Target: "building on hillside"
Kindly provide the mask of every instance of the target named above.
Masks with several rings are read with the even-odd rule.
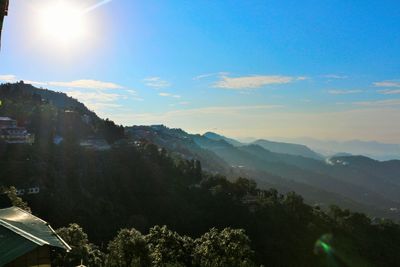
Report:
[[[71,251],[70,246],[58,236],[48,223],[33,215],[17,207],[9,207],[11,208],[0,209],[0,266],[9,267],[35,266],[46,267],[51,267],[52,256],[51,255],[53,250],[62,250]]]
[[[16,189],[16,192],[17,196],[30,195],[35,194],[39,194],[40,192],[40,187],[36,186],[37,187],[33,187],[24,189]]]
[[[92,121],[90,116],[86,114],[85,114],[81,116],[81,120],[86,124],[91,124]]]
[[[17,121],[12,119],[8,117],[0,117],[0,129],[5,128],[16,127],[17,125]]]
[[[80,142],[80,146],[90,150],[93,150],[102,151],[111,149],[111,147],[104,138],[90,137],[92,138],[89,138]]]
[[[34,136],[28,133],[28,131],[23,127],[17,127],[17,121],[12,119],[8,117],[0,117],[0,140],[6,142],[4,143],[13,144],[32,144],[34,141]]]
[[[5,128],[0,128],[0,138],[4,141],[9,144],[32,144],[34,141],[34,136],[28,133],[28,132],[25,128],[21,127],[9,127]]]

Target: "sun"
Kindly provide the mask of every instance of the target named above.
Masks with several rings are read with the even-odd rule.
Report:
[[[64,1],[54,1],[54,3],[48,6],[42,8],[39,13],[39,24],[40,30],[43,36],[49,41],[60,44],[70,44],[77,41],[83,37],[84,37],[86,30],[86,24],[84,18],[84,9],[74,5],[69,1]]]

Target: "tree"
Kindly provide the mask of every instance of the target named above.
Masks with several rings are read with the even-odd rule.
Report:
[[[197,265],[204,267],[242,267],[253,266],[251,259],[254,253],[250,246],[250,240],[243,229],[237,229],[225,228],[224,230],[220,231],[215,228],[213,228],[198,239],[195,240],[194,258]]]
[[[142,267],[149,266],[150,263],[149,252],[144,236],[140,232],[133,228],[131,229],[124,229],[120,230],[118,234],[108,245],[108,249],[109,253],[106,261],[106,265],[112,267]]]
[[[18,197],[17,192],[15,187],[11,186],[12,187],[4,188],[6,187],[0,188],[0,193],[5,193],[10,200],[13,206],[20,208],[30,213],[31,213],[31,210],[27,203],[22,200],[22,198]]]
[[[147,244],[150,250],[150,254],[153,266],[164,266],[168,265],[179,266],[191,266],[192,260],[191,256],[193,247],[193,241],[190,237],[182,236],[175,232],[170,230],[165,226],[155,226],[150,229],[149,233],[146,237]]]
[[[93,244],[89,243],[87,234],[83,230],[78,224],[71,224],[67,227],[64,227],[56,230],[56,233],[71,247],[71,251],[69,253],[61,252],[57,255],[53,264],[56,266],[78,266],[82,259],[83,262],[90,266],[102,266],[104,256],[102,252]]]

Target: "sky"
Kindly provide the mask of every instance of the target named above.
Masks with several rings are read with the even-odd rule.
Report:
[[[206,0],[110,0],[11,0],[9,14],[4,23],[0,56],[0,82],[24,81],[36,86],[64,92],[84,103],[100,116],[124,125],[162,124],[194,133],[213,131],[235,138],[285,138],[306,137],[335,140],[372,140],[389,143],[400,143],[400,1],[288,0],[220,0],[216,1]]]

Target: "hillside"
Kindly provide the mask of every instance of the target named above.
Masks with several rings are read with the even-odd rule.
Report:
[[[355,155],[362,155],[367,156],[376,160],[384,161],[391,160],[395,159],[400,160],[400,144],[395,144],[385,143],[373,141],[365,141],[357,140],[343,141],[341,142],[339,141],[321,140],[310,138],[297,138],[293,139],[285,139],[283,141],[300,143],[306,145],[312,149],[322,154],[327,155],[333,155],[339,153],[349,153]]]
[[[17,120],[19,126],[26,127],[30,132],[34,133],[37,143],[46,143],[50,140],[58,136],[70,142],[78,142],[89,137],[105,138],[110,144],[124,137],[124,128],[116,125],[112,121],[100,119],[95,113],[91,111],[83,104],[63,93],[54,92],[49,90],[36,88],[31,85],[20,82],[15,84],[4,84],[0,85],[0,98],[1,102],[0,111],[0,116],[9,117]]]
[[[208,134],[211,138],[201,135],[191,135],[179,129],[170,129],[164,126],[135,126],[126,128],[127,132],[134,138],[146,139],[172,152],[181,147],[180,151],[188,156],[193,157],[195,151],[200,150],[204,152],[212,153],[210,157],[197,155],[196,159],[200,160],[206,170],[223,174],[233,178],[238,175],[242,175],[253,178],[258,183],[267,188],[273,186],[285,192],[292,190],[301,193],[310,204],[317,204],[325,208],[333,203],[377,216],[383,216],[396,219],[400,218],[396,210],[399,206],[400,200],[396,193],[400,189],[395,180],[400,168],[396,160],[392,163],[371,160],[363,166],[336,164],[306,157],[272,152],[256,144],[236,146],[221,136]],[[209,158],[212,163],[218,162],[224,167],[217,170],[207,162]],[[377,173],[367,171],[374,166],[379,166]]]
[[[321,160],[323,159],[323,156],[311,150],[311,149],[304,145],[295,144],[279,142],[275,142],[266,140],[258,140],[252,143],[253,144],[259,145],[268,150],[272,152],[284,154],[295,155],[314,159]]]
[[[397,172],[397,162],[380,163],[363,158],[357,159],[334,159],[336,163],[346,160],[349,164],[330,165],[318,160],[270,152],[257,145],[235,147],[225,141],[212,140],[200,135],[191,135],[179,129],[172,129],[162,126],[137,126],[126,128],[126,133],[118,135],[120,128],[110,121],[101,119],[88,124],[79,117],[86,114],[84,109],[75,111],[74,119],[65,119],[65,111],[71,109],[38,96],[41,89],[26,91],[23,84],[9,84],[0,86],[1,101],[0,116],[16,116],[36,137],[34,145],[13,145],[0,143],[0,186],[14,186],[18,189],[39,188],[39,192],[32,194],[23,194],[22,198],[27,201],[34,213],[58,228],[76,222],[88,232],[89,236],[102,250],[107,251],[105,244],[114,237],[119,229],[133,227],[146,234],[153,225],[167,225],[170,229],[194,238],[198,237],[213,227],[222,228],[229,227],[245,229],[251,241],[256,266],[330,266],[330,259],[323,254],[314,254],[316,242],[328,241],[323,237],[328,233],[333,233],[329,243],[350,264],[357,266],[395,266],[400,260],[397,252],[400,248],[400,226],[387,220],[373,219],[363,214],[335,207],[327,207],[335,200],[360,208],[356,202],[310,185],[315,182],[320,186],[340,184],[340,180],[329,176],[322,176],[315,170],[336,169],[341,170],[353,165],[362,170],[365,164],[376,164],[370,168],[386,168],[391,172]],[[301,196],[290,191],[295,187],[311,193],[314,189],[328,201],[323,212],[318,205],[312,206],[305,204]],[[87,149],[77,140],[94,134],[108,138],[113,145],[107,150]],[[264,188],[258,188],[254,181],[238,176],[242,174],[258,178]],[[53,134],[64,136],[64,141],[59,144],[53,143]],[[267,187],[276,183],[285,190],[281,192]],[[357,189],[342,181],[351,194]],[[229,176],[229,181],[220,173],[225,171]],[[57,93],[50,93],[62,98],[67,96]],[[312,171],[296,165],[308,166]],[[201,165],[208,166],[205,173]]]

